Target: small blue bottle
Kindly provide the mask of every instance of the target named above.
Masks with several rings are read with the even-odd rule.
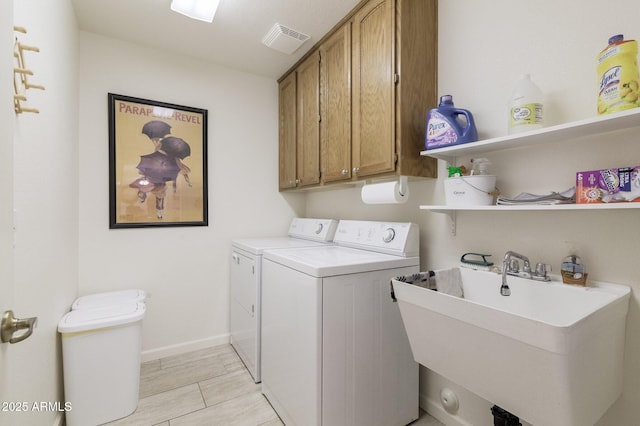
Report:
[[[425,146],[427,150],[446,147],[471,142],[478,141],[478,136],[473,117],[470,111],[454,107],[452,95],[444,95],[440,97],[440,103],[438,107],[430,110],[428,114],[425,139]]]

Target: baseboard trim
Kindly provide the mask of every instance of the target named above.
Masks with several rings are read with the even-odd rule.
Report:
[[[198,350],[229,343],[230,336],[227,332],[226,334],[198,340],[186,342],[174,345],[143,351],[141,355],[141,361],[145,362],[190,352]]]

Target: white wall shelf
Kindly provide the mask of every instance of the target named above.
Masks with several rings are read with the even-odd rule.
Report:
[[[445,214],[449,217],[449,221],[450,235],[456,236],[456,228],[457,212],[467,211],[472,212],[485,211],[498,212],[521,211],[586,211],[609,210],[619,210],[640,209],[640,202],[618,202],[616,203],[590,204],[570,204],[548,205],[499,205],[477,206],[460,206],[438,205],[421,205],[419,209]]]
[[[532,145],[538,145],[546,143],[555,142],[583,137],[591,135],[604,134],[611,132],[640,126],[640,107],[613,114],[604,115],[564,124],[544,128],[524,133],[508,135],[455,146],[422,151],[421,155],[441,159],[453,164],[456,157],[465,156],[472,156],[488,152]]]
[[[420,155],[436,158],[446,161],[450,164],[455,164],[456,157],[467,156],[473,156],[489,152],[574,139],[588,136],[599,135],[621,130],[640,127],[640,107],[618,113],[600,116],[523,133],[508,135],[455,146],[422,151]],[[456,213],[460,211],[488,211],[497,212],[520,211],[580,211],[640,209],[640,202],[622,202],[621,203],[597,204],[526,205],[461,206],[423,205],[419,209],[446,214],[450,219],[450,231],[453,236],[456,232]]]
[[[428,210],[438,213],[448,213],[454,211],[545,211],[587,210],[613,210],[636,209],[640,209],[640,202],[618,202],[614,203],[592,204],[569,204],[547,205],[499,205],[477,206],[466,206],[430,205],[422,205],[419,209]]]

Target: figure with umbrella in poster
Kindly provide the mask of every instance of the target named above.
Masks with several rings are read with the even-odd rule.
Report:
[[[176,182],[178,174],[182,174],[187,184],[191,186],[188,175],[191,170],[181,161],[192,153],[189,144],[182,139],[170,135],[171,126],[163,121],[153,120],[145,124],[142,129],[142,133],[148,136],[154,146],[154,152],[141,156],[137,169],[142,176],[128,186],[138,189],[138,198],[141,203],[145,203],[148,192],[156,197],[156,213],[158,220],[163,218],[167,182],[173,182],[174,193],[176,189]]]

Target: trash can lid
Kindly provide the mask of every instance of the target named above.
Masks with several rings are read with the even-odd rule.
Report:
[[[146,294],[144,290],[138,289],[130,289],[126,290],[122,290],[93,294],[80,297],[73,303],[72,310],[90,308],[101,306],[121,304],[121,303],[138,302],[144,302],[146,298]]]
[[[143,319],[146,309],[145,303],[133,302],[112,306],[107,306],[71,311],[64,315],[57,326],[60,333],[70,333],[94,330],[137,322]]]

